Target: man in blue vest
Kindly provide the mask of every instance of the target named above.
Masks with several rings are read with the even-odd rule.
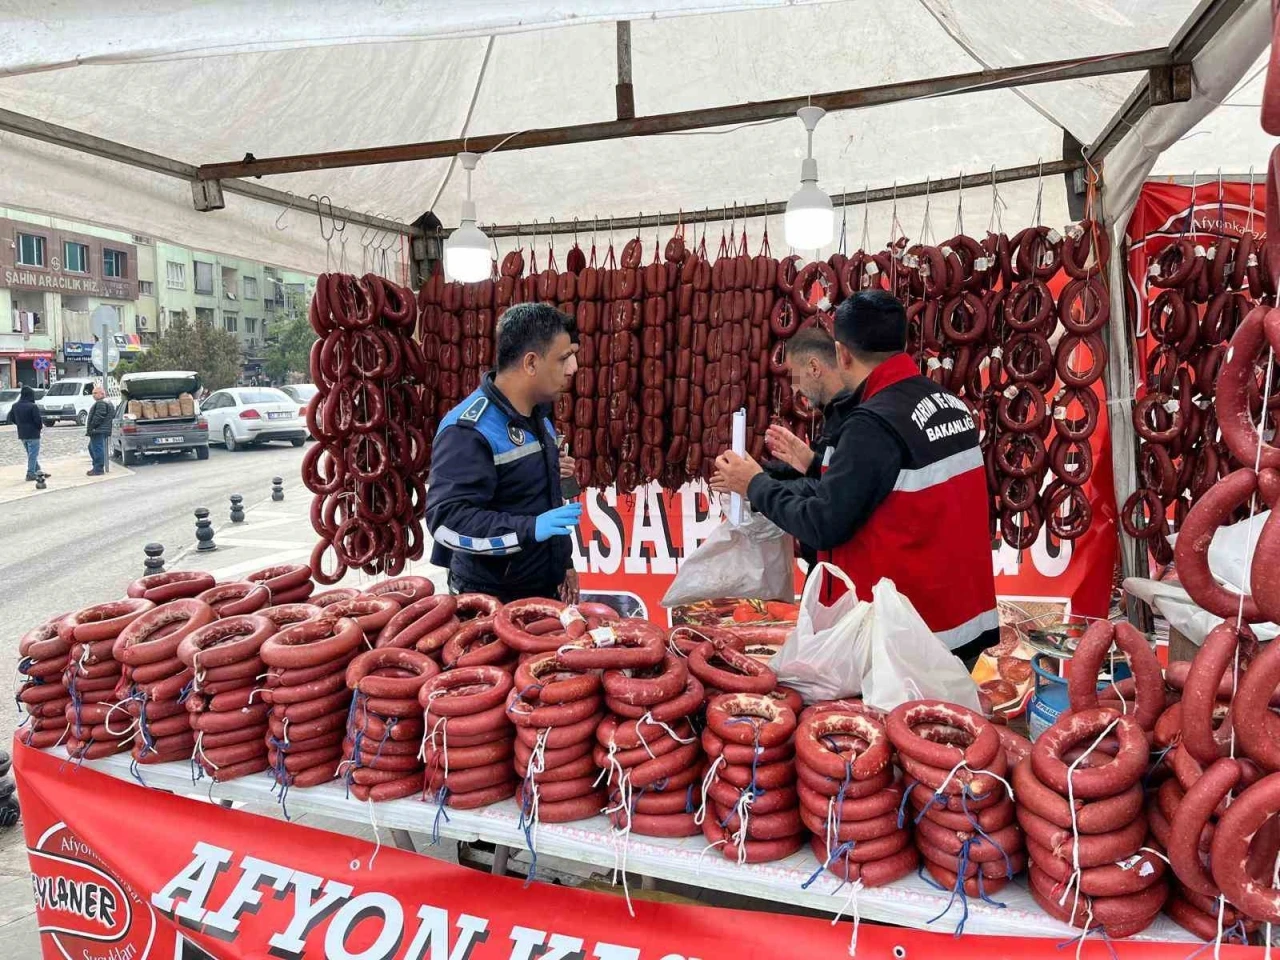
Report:
[[[448,567],[452,592],[483,592],[505,602],[530,597],[576,599],[577,588],[569,536],[581,517],[581,503],[564,503],[560,478],[573,475],[573,461],[560,456],[550,416],[555,397],[568,388],[577,367],[573,320],[549,305],[528,303],[508,308],[497,324],[495,348],[496,370],[486,373],[479,387],[443,418],[433,444],[426,510],[427,525],[435,542],[430,562]]]

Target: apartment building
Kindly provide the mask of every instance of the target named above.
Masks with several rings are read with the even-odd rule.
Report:
[[[252,261],[206,252],[117,230],[0,207],[0,387],[28,383],[42,386],[60,377],[86,375],[96,337],[88,318],[97,307],[106,305],[115,310],[121,326],[115,338],[124,360],[137,355],[157,339],[175,316],[205,322],[237,334],[244,356],[247,379],[261,372],[269,328],[293,315],[306,313],[316,277]]]

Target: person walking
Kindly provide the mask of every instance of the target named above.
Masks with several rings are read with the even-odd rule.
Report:
[[[112,430],[112,420],[114,416],[114,407],[105,397],[105,390],[100,385],[93,390],[94,403],[87,414],[86,433],[89,439],[89,450],[92,462],[92,469],[85,474],[91,476],[101,475],[105,473],[106,462],[107,442]]]
[[[36,404],[33,388],[25,384],[21,389],[19,399],[14,405],[11,411],[11,419],[17,428],[18,438],[22,441],[27,453],[26,481],[36,481],[43,472],[38,460],[43,424],[39,409]]]

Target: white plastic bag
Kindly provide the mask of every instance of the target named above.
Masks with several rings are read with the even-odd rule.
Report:
[[[883,578],[873,588],[870,669],[863,677],[862,695],[867,704],[888,711],[906,701],[922,699],[940,699],[981,712],[976,685],[961,660],[952,654],[926,624],[907,598],[900,594],[891,580]]]
[[[798,625],[769,663],[781,683],[796,690],[806,703],[859,695],[862,691],[863,676],[870,666],[873,604],[858,600],[852,581],[836,566],[818,562],[806,583],[799,606]],[[822,603],[819,595],[828,575],[844,582],[849,589],[829,606]]]
[[[792,538],[760,513],[749,513],[741,525],[735,525],[727,519],[713,530],[706,540],[686,557],[661,602],[666,608],[724,597],[794,601],[795,562]]]

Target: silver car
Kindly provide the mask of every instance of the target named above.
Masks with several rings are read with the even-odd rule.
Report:
[[[112,456],[127,466],[134,464],[140,457],[194,452],[197,459],[206,460],[209,456],[209,434],[208,423],[197,404],[190,415],[146,417],[129,412],[129,401],[152,401],[166,406],[184,393],[196,397],[201,389],[200,375],[191,371],[158,371],[125,375],[120,382],[121,395],[109,447]]]

